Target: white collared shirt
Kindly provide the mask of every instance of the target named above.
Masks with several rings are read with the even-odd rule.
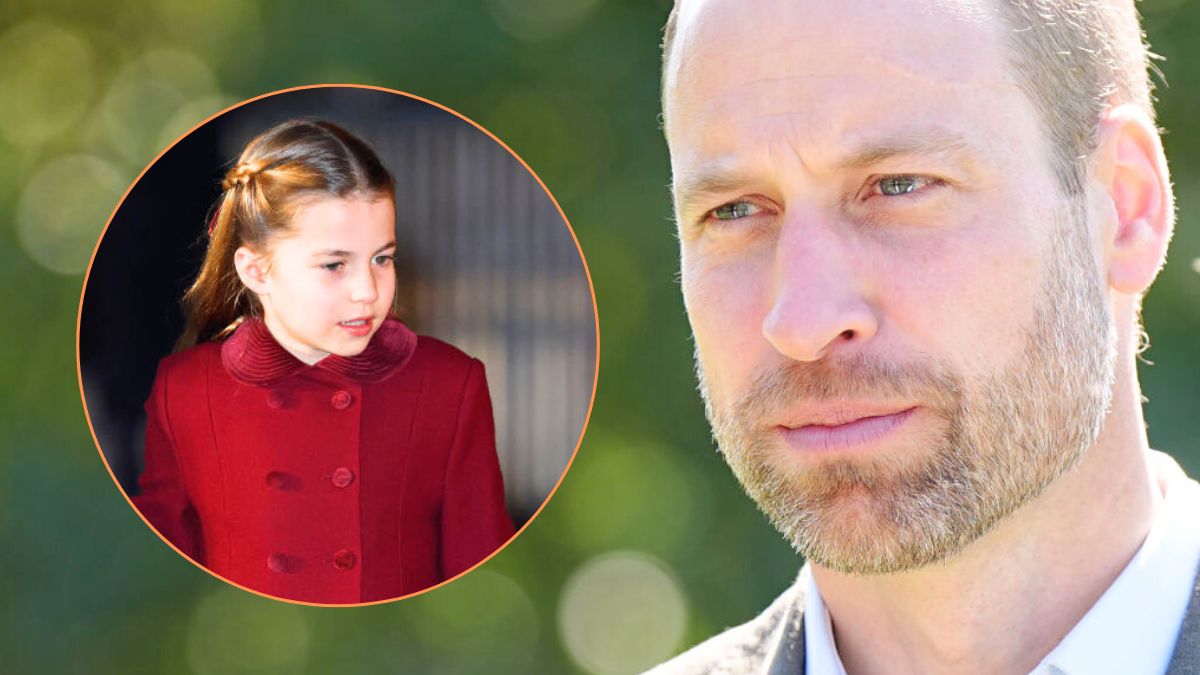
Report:
[[[1173,460],[1156,452],[1155,462],[1161,462],[1165,494],[1148,536],[1133,558],[1109,588],[1054,649],[1035,668],[1029,675],[1163,675],[1169,663],[1193,588],[1200,552],[1200,483],[1187,478]],[[807,565],[803,571],[805,658],[807,675],[846,675],[835,646],[830,617]]]

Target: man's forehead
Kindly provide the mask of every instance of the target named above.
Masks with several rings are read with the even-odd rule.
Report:
[[[946,0],[914,0],[904,3],[880,3],[873,0],[850,0],[840,3],[805,0],[684,0],[680,8],[664,92],[665,116],[674,169],[727,154],[743,155],[747,147],[788,145],[805,160],[839,162],[845,158],[836,156],[878,135],[917,126],[941,126],[989,145],[988,130],[1001,110],[1008,119],[1036,117],[1009,67],[1001,22],[985,12],[992,6]]]
[[[669,57],[664,72],[665,95],[669,99],[703,81],[770,79],[785,74],[813,77],[840,77],[884,67],[934,82],[954,83],[977,78],[982,67],[994,65],[993,57],[1000,55],[1000,20],[988,0],[907,0],[901,4],[865,0],[680,0]]]

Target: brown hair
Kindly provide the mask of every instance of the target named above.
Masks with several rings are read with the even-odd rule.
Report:
[[[295,211],[308,200],[324,197],[348,198],[354,196],[394,199],[394,179],[368,144],[340,127],[326,121],[302,119],[286,121],[258,135],[248,143],[235,164],[225,175],[222,195],[218,200],[209,227],[209,243],[201,269],[183,298],[187,326],[174,347],[177,352],[203,341],[223,336],[245,315],[258,315],[261,311],[258,298],[243,285],[234,267],[234,254],[241,245],[265,252],[274,239],[287,233]]]
[[[1148,51],[1133,0],[995,0],[994,4],[1007,27],[1006,42],[1011,52],[1018,82],[1038,110],[1044,130],[1053,150],[1053,167],[1065,195],[1081,195],[1089,157],[1096,146],[1098,126],[1102,114],[1109,105],[1132,103],[1142,108],[1154,120],[1150,59],[1155,56]],[[664,29],[663,50],[664,95],[666,70],[675,40],[679,7],[683,0],[676,0]]]

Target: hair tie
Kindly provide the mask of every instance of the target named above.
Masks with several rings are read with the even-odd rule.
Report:
[[[247,185],[251,179],[255,177],[262,168],[261,163],[244,163],[236,166],[227,174],[223,184],[224,190],[229,190],[236,186],[243,187]]]
[[[210,239],[212,237],[216,223],[221,211],[221,207],[222,206],[218,205],[209,220],[207,228],[207,233]]]

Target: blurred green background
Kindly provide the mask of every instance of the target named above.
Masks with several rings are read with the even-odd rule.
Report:
[[[675,279],[677,251],[670,221],[667,155],[657,126],[658,46],[668,0],[462,0],[451,3],[355,2],[326,6],[253,0],[113,2],[3,0],[0,7],[0,287],[10,320],[0,323],[3,372],[0,462],[0,668],[7,672],[553,672],[622,673],[640,670],[724,627],[751,617],[789,583],[800,563],[745,499],[711,447],[691,373],[691,345]],[[75,322],[83,273],[99,232],[126,187],[158,152],[193,124],[239,100],[277,89],[319,82],[350,82],[398,88],[442,103],[486,126],[535,168],[569,215],[592,270],[601,321],[601,379],[587,438],[557,495],[521,538],[481,569],[453,584],[409,601],[363,608],[312,608],[276,602],[233,589],[179,558],[136,518],[104,470],[82,413],[74,363]],[[1170,85],[1159,90],[1161,120],[1176,182],[1181,216],[1169,263],[1144,305],[1154,367],[1141,366],[1152,445],[1172,452],[1192,475],[1200,475],[1200,274],[1200,56],[1191,45],[1200,26],[1200,5],[1182,0],[1147,0],[1138,4]]]

